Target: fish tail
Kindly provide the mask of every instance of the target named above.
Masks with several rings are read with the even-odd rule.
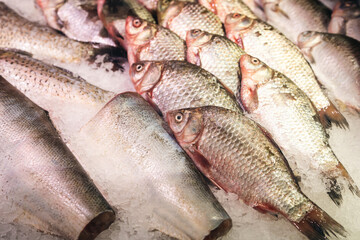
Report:
[[[347,182],[349,190],[354,194],[356,194],[359,198],[360,196],[360,191],[358,187],[343,165],[340,162],[337,166],[337,169],[339,169],[341,175]]]
[[[300,222],[291,221],[292,224],[301,232],[311,240],[328,240],[327,236],[331,236],[332,235],[336,237],[340,236],[345,237],[347,232],[342,225],[337,222],[324,211],[320,208],[314,204],[313,209],[304,216]]]
[[[339,127],[342,128],[349,128],[349,125],[346,119],[345,118],[333,104],[331,101],[329,106],[318,111],[320,119],[320,121],[325,128],[329,128],[333,122],[334,123]]]

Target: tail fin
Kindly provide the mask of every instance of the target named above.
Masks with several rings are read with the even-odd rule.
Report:
[[[300,222],[291,222],[296,228],[311,240],[328,240],[327,236],[331,236],[332,235],[336,237],[340,236],[345,237],[347,233],[343,226],[338,223],[325,212],[320,208],[314,204],[314,208],[308,213],[305,216]]]
[[[359,198],[360,196],[360,191],[358,187],[343,165],[339,162],[339,165],[338,163],[337,167],[339,170],[341,175],[347,182],[349,190],[354,194],[356,194]]]
[[[318,111],[318,112],[320,119],[321,122],[325,129],[330,127],[332,123],[335,123],[337,126],[346,129],[344,128],[349,128],[349,125],[346,119],[345,118],[333,104],[331,101],[329,106]]]

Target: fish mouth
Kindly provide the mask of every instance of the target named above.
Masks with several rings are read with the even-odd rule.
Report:
[[[84,228],[77,239],[78,240],[92,240],[96,238],[101,232],[109,228],[109,227],[115,220],[115,213],[114,211],[109,209],[109,210],[103,212],[98,215],[89,222]]]
[[[229,232],[232,227],[232,222],[231,218],[228,218],[223,221],[214,229],[210,231],[209,235],[208,235],[203,239],[206,240],[214,240],[219,238],[225,235]]]

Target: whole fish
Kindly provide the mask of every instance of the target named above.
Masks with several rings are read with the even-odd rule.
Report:
[[[143,192],[140,198],[146,204],[145,208],[150,210],[150,214],[155,217],[148,220],[153,224],[157,224],[156,228],[170,236],[185,240],[198,239],[216,239],[226,234],[232,226],[232,222],[229,216],[216,199],[193,164],[186,154],[168,133],[168,126],[147,102],[139,95],[135,93],[123,93],[113,99],[88,123],[80,130],[91,146],[100,149],[104,149],[105,157],[104,161],[114,160],[119,169],[113,169],[120,172],[128,166],[145,181],[140,187]],[[138,190],[136,183],[133,187]]]
[[[277,28],[281,32],[288,38],[293,42],[296,43],[299,34],[304,31],[315,31],[326,32],[330,19],[331,15],[331,11],[318,1],[312,0],[261,0],[262,5],[266,18],[266,22]]]
[[[215,75],[233,95],[236,93],[239,85],[238,76],[240,70],[238,63],[241,55],[245,54],[244,50],[235,43],[223,36],[216,35],[205,32],[198,29],[195,29],[188,32],[186,40],[187,48],[187,61],[197,65]]]
[[[345,229],[303,194],[296,183],[286,161],[281,153],[272,143],[255,123],[238,113],[214,106],[186,109],[172,111],[167,114],[166,118],[179,143],[193,160],[202,173],[218,186],[226,191],[237,194],[244,203],[263,213],[269,212],[282,215],[286,218],[301,232],[310,239],[325,240],[327,235],[345,235]]]
[[[128,44],[128,60],[130,65],[138,61],[149,60],[156,61],[175,60],[184,61],[185,59],[186,46],[184,41],[177,35],[168,29],[139,18],[128,16],[126,23],[126,40]]]
[[[55,60],[68,63],[78,63],[82,61],[87,61],[94,62],[97,56],[106,54],[106,61],[110,61],[114,64],[114,68],[123,68],[124,55],[123,50],[119,50],[116,48],[109,47],[99,48],[94,48],[91,44],[78,42],[70,39],[58,33],[47,27],[29,21],[23,18],[7,7],[4,3],[0,2],[0,48],[15,49],[30,53],[36,58],[44,59],[52,61]]]
[[[0,166],[0,201],[10,201],[18,215],[17,222],[28,224],[44,232],[60,236],[66,239],[94,239],[101,232],[108,228],[115,219],[115,214],[111,207],[101,194],[75,157],[62,140],[48,118],[45,111],[32,102],[0,76],[0,153],[1,157]]]
[[[346,0],[344,1],[339,1],[334,8],[332,15],[331,20],[328,27],[328,33],[337,33],[346,35],[360,41],[360,3],[354,0]]]
[[[125,29],[126,19],[128,15],[133,15],[138,17],[149,22],[156,23],[150,12],[148,11],[135,0],[119,0],[115,1],[109,0],[97,0],[97,13],[111,37],[122,46],[127,50],[127,43],[125,40]]]
[[[159,25],[168,28],[174,32],[178,35],[185,41],[187,32],[188,31],[194,29],[194,28],[203,30],[213,34],[224,35],[222,24],[219,18],[205,7],[199,4],[195,3],[179,1],[175,0],[171,1],[165,0],[159,0],[158,7],[158,12],[157,14]]]
[[[199,3],[211,11],[219,17],[222,22],[226,21],[225,20],[226,15],[230,14],[235,12],[243,14],[251,18],[257,18],[257,17],[251,9],[241,0],[199,0]]]
[[[334,34],[315,32],[303,32],[298,39],[298,45],[309,61],[319,81],[329,90],[333,93],[334,97],[352,109],[354,109],[360,113],[360,42],[356,40],[346,36]]]
[[[293,81],[301,90],[305,92],[311,100],[319,113],[320,119],[324,126],[327,127],[333,122],[343,127],[348,126],[347,121],[331,102],[324,93],[318,83],[315,75],[311,67],[304,57],[299,48],[276,29],[262,21],[255,19],[251,19],[246,16],[234,13],[228,15],[225,23],[227,37],[241,46],[246,53],[258,58],[272,68],[284,74]]]
[[[169,111],[184,108],[206,106],[220,106],[235,111],[241,111],[233,96],[231,96],[215,76],[203,69],[195,65],[181,61],[166,61],[162,62],[148,61],[142,61],[132,65],[130,74],[136,90],[140,94],[144,94],[144,97],[158,108],[164,116]]]
[[[281,73],[272,69],[258,59],[247,55],[241,57],[240,64],[242,76],[241,79],[241,89],[238,99],[249,114],[251,118],[257,122],[269,132],[275,141],[280,147],[287,158],[294,157],[295,165],[300,166],[306,166],[302,169],[309,169],[309,167],[320,172],[324,179],[329,195],[336,205],[340,205],[342,200],[341,185],[338,180],[343,178],[351,191],[360,197],[360,191],[344,167],[339,161],[330,147],[327,135],[319,120],[316,112],[310,100],[301,89],[296,86],[291,80]]]

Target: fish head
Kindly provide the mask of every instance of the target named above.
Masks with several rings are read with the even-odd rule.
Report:
[[[158,24],[164,27],[168,27],[169,24],[171,20],[172,19],[179,15],[183,8],[186,3],[186,2],[177,1],[169,0],[158,0],[157,11]]]
[[[202,47],[207,46],[205,45],[211,44],[212,38],[213,35],[204,31],[197,29],[193,29],[188,31],[186,35],[187,55],[187,61],[188,61],[199,66],[201,65],[199,53],[200,53]]]
[[[244,15],[237,13],[231,13],[226,16],[224,24],[226,30],[227,36],[229,39],[239,44],[242,34],[243,34],[251,30],[254,25],[255,20],[250,18],[245,15]]]
[[[125,30],[126,32],[126,38],[127,42],[131,45],[143,45],[147,43],[154,37],[156,30],[156,26],[153,24],[147,21],[137,17],[132,16],[128,16],[126,20]]]
[[[163,64],[160,62],[146,61],[142,61],[140,62],[135,63],[131,66],[130,73],[131,79],[135,87],[136,91],[140,94],[151,91],[161,79]]]
[[[354,18],[358,18],[360,15],[360,3],[356,1],[352,0],[347,0],[343,1],[339,1],[335,6],[333,10],[332,17],[332,18],[336,17],[340,17],[345,19],[348,20]]]
[[[317,45],[322,41],[322,37],[320,33],[313,31],[306,31],[299,34],[297,44],[298,45],[300,49],[304,49],[308,48],[308,49],[312,48]]]
[[[176,138],[182,146],[190,145],[195,143],[202,131],[203,127],[203,119],[202,114],[200,109],[193,108],[191,109],[184,109],[172,111],[167,112],[166,119]]]

